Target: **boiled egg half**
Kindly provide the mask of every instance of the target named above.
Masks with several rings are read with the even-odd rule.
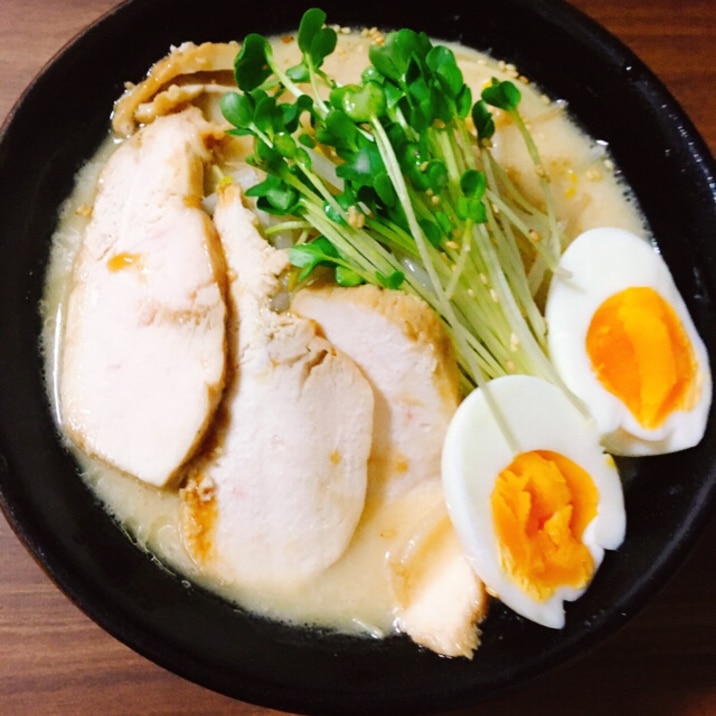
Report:
[[[606,549],[616,549],[624,539],[626,524],[622,486],[613,458],[603,451],[593,422],[563,389],[539,378],[521,374],[496,378],[470,393],[459,406],[448,427],[442,454],[442,481],[449,514],[470,564],[487,589],[513,611],[546,627],[561,628],[565,622],[564,602],[578,599],[590,585]]]
[[[664,260],[648,241],[626,230],[606,227],[588,230],[573,240],[561,257],[559,270],[552,280],[545,307],[550,358],[566,386],[582,400],[595,419],[605,448],[614,454],[635,456],[673,452],[696,445],[703,437],[711,403],[712,384],[707,352]]]

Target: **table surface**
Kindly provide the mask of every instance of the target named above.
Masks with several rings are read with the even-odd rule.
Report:
[[[149,662],[101,630],[55,587],[22,546],[0,515],[0,714],[10,716],[55,714],[90,715],[208,715],[265,716],[277,712],[228,699],[178,677]],[[513,714],[525,711],[533,716],[560,713],[669,715],[716,714],[716,570],[714,564],[716,521],[712,522],[683,567],[650,604],[615,635],[589,653],[541,677],[517,691],[480,705],[468,713]],[[716,3],[711,0],[574,0],[574,4],[616,34],[656,72],[689,114],[710,147],[716,154]],[[36,73],[77,32],[117,3],[112,0],[0,0],[0,121]]]

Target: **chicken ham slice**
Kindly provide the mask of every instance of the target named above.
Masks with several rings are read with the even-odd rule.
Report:
[[[489,599],[484,585],[475,574],[460,543],[445,506],[440,484],[430,483],[418,488],[425,491],[421,501],[429,507],[414,511],[414,525],[404,532],[402,541],[390,552],[388,560],[396,602],[396,626],[415,642],[445,656],[470,658],[479,645],[480,631],[478,625],[487,615]]]
[[[370,285],[349,288],[333,286],[303,289],[295,294],[291,305],[293,311],[318,323],[328,340],[354,360],[372,385],[375,393],[374,436],[371,460],[369,491],[390,498],[427,480],[440,480],[440,458],[445,431],[459,401],[459,377],[452,346],[437,316],[425,302],[404,292],[383,289]]]
[[[273,310],[272,301],[280,289],[278,277],[286,266],[286,253],[273,249],[257,231],[255,215],[243,203],[240,187],[231,185],[220,190],[214,220],[223,243],[230,276],[230,349],[234,378],[227,387],[221,418],[211,440],[216,447],[193,463],[187,484],[182,491],[182,527],[185,544],[201,569],[239,587],[287,587],[324,570],[344,553],[359,521],[364,504],[372,430],[373,392],[358,367],[318,334],[314,322]]]
[[[62,359],[58,382],[61,419],[68,435],[85,451],[154,486],[165,486],[175,481],[201,441],[217,408],[223,387],[225,370],[225,316],[223,255],[209,216],[201,208],[205,163],[209,158],[214,134],[198,110],[161,118],[118,147],[102,172],[90,221],[77,256],[67,306]]]

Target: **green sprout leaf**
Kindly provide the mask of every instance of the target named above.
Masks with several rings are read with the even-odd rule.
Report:
[[[228,92],[221,98],[220,107],[223,115],[237,130],[243,133],[250,133],[250,127],[252,123],[255,105],[250,95],[233,92]]]
[[[516,110],[521,100],[521,91],[509,80],[502,81],[492,78],[491,84],[484,88],[481,94],[482,99],[488,104],[509,112]]]
[[[386,105],[385,93],[380,85],[374,82],[368,82],[362,86],[354,85],[345,86],[335,89],[331,94],[330,100],[332,105],[342,109],[346,116],[354,122],[368,122],[374,118],[379,118],[385,113]]]
[[[405,274],[400,271],[396,271],[388,275],[385,275],[379,272],[376,273],[376,278],[379,285],[389,289],[396,290],[401,287],[405,279]]]
[[[486,179],[484,173],[471,169],[464,172],[460,178],[460,187],[463,194],[467,197],[480,199],[484,196],[486,188]]]
[[[333,29],[325,27],[326,13],[317,7],[305,11],[300,23],[297,39],[298,45],[304,55],[308,56],[314,68],[319,68],[325,58],[335,50],[337,39],[336,33]]]
[[[337,284],[344,287],[351,287],[364,284],[365,280],[356,272],[349,268],[340,265],[335,267],[335,279]]]
[[[268,213],[282,216],[298,212],[298,203],[300,196],[296,189],[278,177],[270,174],[265,180],[246,190],[246,196],[257,198],[257,206]]]
[[[234,73],[237,86],[244,91],[251,91],[259,87],[271,76],[272,72],[268,59],[271,53],[269,42],[266,38],[256,33],[247,35],[235,60]]]
[[[377,72],[396,83],[402,83],[407,75],[415,56],[419,54],[421,43],[419,34],[409,29],[402,29],[388,34],[383,45],[371,45],[369,52],[369,58]]]
[[[492,114],[484,100],[480,100],[473,105],[472,112],[472,119],[478,135],[478,140],[489,140],[493,137],[496,128]]]
[[[381,174],[385,174],[385,165],[379,150],[374,142],[362,141],[360,146],[345,163],[338,166],[336,172],[338,176],[350,182],[354,187],[367,186],[373,186],[375,177]]]
[[[432,47],[426,58],[426,62],[429,68],[433,71],[434,75],[438,80],[442,90],[448,93],[449,97],[456,98],[461,92],[464,84],[462,71],[459,68],[455,59],[454,53],[444,46],[439,45]]]
[[[320,236],[309,243],[299,244],[289,249],[289,260],[292,265],[303,270],[298,275],[298,281],[304,281],[318,265],[333,265],[338,257],[338,252],[330,241],[324,237]]]

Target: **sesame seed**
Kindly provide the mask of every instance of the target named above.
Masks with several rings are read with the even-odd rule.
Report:
[[[365,224],[365,216],[358,208],[354,206],[350,206],[347,213],[347,217],[348,223],[351,227],[361,229]]]

